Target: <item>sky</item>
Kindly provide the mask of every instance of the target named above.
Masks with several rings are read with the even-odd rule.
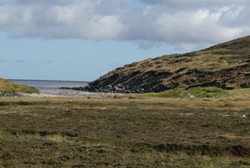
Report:
[[[79,81],[91,81],[101,76],[118,67],[134,62],[163,55],[188,52],[201,49],[237,38],[250,35],[250,0],[244,0],[135,0],[20,0],[0,0],[0,77],[10,79],[66,80]]]

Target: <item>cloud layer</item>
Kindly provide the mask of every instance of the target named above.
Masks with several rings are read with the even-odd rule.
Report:
[[[46,0],[38,1],[28,0],[1,0],[0,25],[1,31],[9,32],[14,37],[31,37],[54,38],[75,38],[87,40],[106,40],[129,41],[138,43],[141,47],[146,48],[164,43],[174,45],[179,48],[188,50],[225,41],[250,34],[250,22],[247,20],[250,15],[250,0],[231,0],[229,3],[228,0],[140,0],[136,1],[120,0]]]

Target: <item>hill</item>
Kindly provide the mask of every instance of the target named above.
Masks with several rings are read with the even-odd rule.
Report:
[[[198,51],[182,54],[165,55],[160,57],[154,58],[132,63],[116,69],[99,78],[89,83],[89,86],[84,89],[91,91],[142,92],[158,92],[177,88],[180,89],[187,89],[195,87],[216,86],[224,89],[245,88],[250,88],[250,36],[240,38],[235,40],[220,44]]]
[[[0,95],[4,94],[8,94],[25,93],[39,93],[39,90],[35,89],[36,88],[30,87],[25,85],[15,84],[12,82],[8,80],[0,78]]]

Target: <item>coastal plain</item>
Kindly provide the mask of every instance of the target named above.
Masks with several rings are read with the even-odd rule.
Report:
[[[0,161],[1,167],[102,167],[183,167],[201,168],[224,167],[230,168],[239,167],[245,168],[250,167],[250,89],[237,89],[229,91],[231,96],[216,98],[168,98],[146,97],[135,95],[122,95],[114,94],[97,96],[73,97],[0,97],[0,139]]]

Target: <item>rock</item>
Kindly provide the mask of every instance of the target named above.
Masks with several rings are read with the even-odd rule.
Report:
[[[113,86],[109,85],[105,86],[104,88],[108,90],[112,90],[113,88]]]
[[[191,98],[195,98],[196,97],[192,94],[190,93],[186,94]]]

